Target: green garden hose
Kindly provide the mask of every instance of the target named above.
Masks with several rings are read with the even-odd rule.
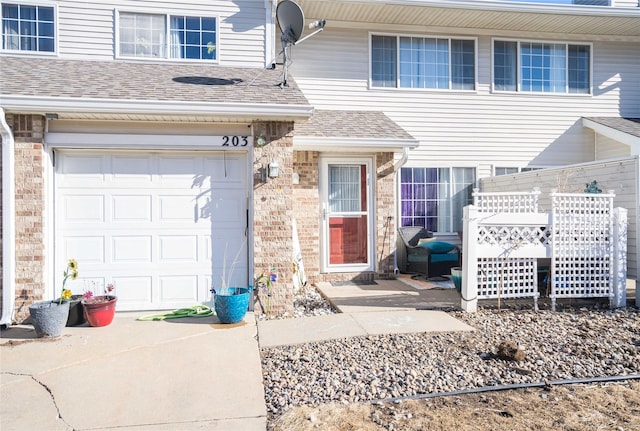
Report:
[[[205,305],[196,305],[191,307],[177,309],[167,313],[150,315],[140,317],[136,320],[145,321],[158,321],[162,320],[190,317],[204,317],[211,316],[215,314],[213,310],[209,307]]]

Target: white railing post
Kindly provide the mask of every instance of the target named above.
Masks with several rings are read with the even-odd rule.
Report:
[[[613,213],[612,246],[613,248],[612,270],[613,296],[610,301],[610,308],[618,308],[626,306],[626,282],[627,243],[627,208],[614,208]],[[636,307],[639,303],[638,292],[636,288]]]
[[[461,286],[461,309],[467,312],[476,312],[478,299],[477,270],[478,266],[477,261],[477,251],[476,247],[477,243],[478,231],[477,207],[470,205],[464,208],[463,224],[464,222],[463,237],[462,281]]]

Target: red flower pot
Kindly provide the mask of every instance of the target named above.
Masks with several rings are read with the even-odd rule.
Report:
[[[113,320],[115,313],[117,297],[111,296],[97,296],[87,300],[83,300],[82,303],[84,307],[84,314],[87,321],[91,326],[95,327],[108,326]]]

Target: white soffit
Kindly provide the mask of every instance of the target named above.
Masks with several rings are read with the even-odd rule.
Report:
[[[293,143],[294,150],[299,151],[340,152],[402,152],[405,148],[412,149],[416,148],[420,142],[415,140],[399,139],[382,139],[368,138],[338,137],[310,137],[294,136]]]
[[[298,0],[308,19],[324,18],[328,21],[328,26],[355,26],[359,23],[402,26],[403,25],[435,28],[484,29],[495,31],[507,31],[549,33],[559,33],[567,36],[576,35],[607,36],[621,40],[640,40],[640,8],[625,8],[525,3],[494,1],[453,1],[433,0],[429,1],[407,0],[384,1],[370,0]]]

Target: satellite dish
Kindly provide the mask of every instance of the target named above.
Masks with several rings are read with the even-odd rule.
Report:
[[[281,52],[283,55],[283,79],[279,86],[287,86],[287,75],[289,51],[291,45],[297,44],[323,30],[326,23],[324,19],[314,22],[309,25],[309,29],[316,29],[313,33],[301,38],[304,27],[304,15],[302,10],[298,4],[290,0],[283,0],[278,3],[276,10],[276,17],[282,34],[281,39],[283,48]]]
[[[278,24],[282,33],[282,39],[288,41],[286,42],[294,44],[299,40],[302,35],[304,24],[304,15],[302,10],[299,5],[292,1],[288,0],[283,0],[277,5],[276,14]]]

